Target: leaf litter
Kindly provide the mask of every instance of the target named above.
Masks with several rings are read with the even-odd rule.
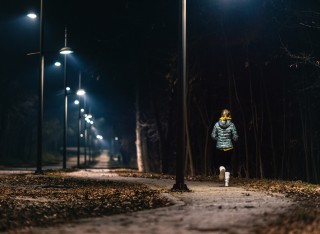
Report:
[[[140,210],[150,209],[167,206],[171,205],[169,200],[161,196],[159,191],[152,190],[145,185],[129,183],[109,181],[106,180],[102,181],[98,180],[63,177],[63,173],[48,173],[44,175],[12,175],[0,176],[0,232],[11,231],[23,228],[39,226],[43,227],[61,223],[69,222],[76,219],[132,212]]]
[[[41,176],[33,175],[20,175],[0,176],[0,231],[6,231],[35,226],[50,226],[56,224],[69,222],[76,219],[131,212],[167,206],[171,205],[170,201],[160,195],[160,191],[152,190],[145,185],[120,182],[63,177],[65,172],[51,172]],[[290,211],[278,216],[277,221],[254,229],[255,233],[281,234],[310,233],[320,233],[320,186],[300,181],[288,181],[278,180],[256,179],[232,178],[232,186],[240,186],[249,191],[260,191],[272,196],[279,193],[291,198],[296,201],[296,205],[292,206]],[[155,173],[141,173],[134,170],[120,169],[112,171],[123,177],[138,177],[158,179],[175,179],[175,176]],[[217,176],[186,176],[186,181],[213,181],[218,182]],[[250,196],[249,192],[243,196]],[[264,214],[269,216],[278,214]]]
[[[300,180],[292,181],[265,179],[232,178],[232,186],[237,186],[242,187],[249,191],[255,191],[264,192],[268,195],[273,196],[276,194],[282,194],[287,197],[289,197],[295,201],[295,205],[292,206],[289,211],[283,214],[264,214],[267,216],[279,216],[276,222],[266,224],[266,226],[257,227],[254,231],[258,234],[306,234],[320,234],[320,185],[303,182]],[[132,170],[125,170],[117,172],[117,173],[122,176],[162,179],[174,179],[176,176],[153,173],[142,173]],[[186,181],[210,181],[219,182],[218,176],[203,176],[186,176]],[[248,196],[251,194],[248,193],[243,196]]]

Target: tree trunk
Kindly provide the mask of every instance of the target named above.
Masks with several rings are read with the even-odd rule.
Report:
[[[270,107],[269,97],[267,91],[267,90],[264,82],[262,78],[262,83],[265,96],[266,106],[268,118],[268,124],[270,131],[270,143],[271,147],[272,161],[273,177],[277,178],[277,171],[276,156],[274,140],[274,136],[273,125],[272,117]]]
[[[246,163],[245,172],[246,178],[248,178],[250,177],[249,162],[248,142],[247,133],[247,127],[245,115],[244,110],[242,104],[238,95],[236,83],[234,77],[233,78],[234,88],[235,92],[235,96],[238,103],[238,105],[240,109],[242,121],[243,127],[243,134],[244,138],[245,152]],[[241,174],[241,170],[240,168],[239,174]]]
[[[140,115],[139,96],[139,88],[137,84],[136,91],[136,101],[135,105],[136,109],[136,147],[137,159],[137,163],[138,171],[141,172],[146,172],[148,167],[147,165],[148,163],[146,156],[147,155],[143,155],[141,135],[142,128],[140,122]]]
[[[152,105],[155,118],[155,121],[157,130],[159,137],[159,142],[158,147],[160,158],[160,171],[164,173],[166,173],[168,168],[167,167],[168,162],[167,161],[167,156],[164,143],[165,141],[164,131],[162,129],[162,125],[160,120],[160,116],[158,112],[158,110],[154,96],[152,99]]]
[[[206,175],[210,174],[208,173],[210,170],[210,162],[208,152],[208,148],[210,136],[211,135],[210,128],[210,120],[208,116],[208,112],[206,107],[201,108],[200,104],[196,104],[202,121],[201,121],[203,125],[206,132],[205,137],[204,152],[204,158],[202,168],[204,170],[204,174]],[[206,113],[203,113],[204,112]]]
[[[190,91],[189,93],[187,89],[187,100],[188,104],[185,108],[186,113],[184,113],[185,117],[186,117],[185,121],[186,137],[186,141],[185,152],[187,156],[187,161],[185,165],[186,168],[189,167],[189,171],[191,176],[194,176],[194,169],[192,152],[190,138],[189,122],[190,118],[190,108],[187,108],[188,106],[190,107],[190,98],[191,100],[190,94],[191,96]]]

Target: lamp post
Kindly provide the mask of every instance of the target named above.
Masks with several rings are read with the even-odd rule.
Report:
[[[87,166],[87,121],[85,118],[84,125],[84,165],[86,169]]]
[[[89,127],[89,137],[88,141],[89,149],[89,163],[92,163],[93,162],[92,149],[92,128],[93,122],[91,119]]]
[[[81,88],[81,72],[79,72],[79,88],[77,92],[77,94],[79,97],[79,104],[78,113],[78,125],[77,142],[77,166],[79,169],[80,165],[80,138],[81,122],[81,105],[80,97],[84,95],[85,95],[85,91],[82,89]]]
[[[37,137],[38,137],[37,158],[37,167],[35,173],[38,174],[42,174],[42,136],[43,116],[43,93],[44,73],[44,55],[43,51],[44,45],[44,35],[43,14],[43,0],[41,0],[40,3],[40,41],[39,60],[40,64],[39,81],[39,97],[38,118],[38,133]]]
[[[180,40],[181,46],[179,49],[179,60],[178,95],[179,117],[180,123],[178,126],[178,139],[177,146],[178,144],[176,163],[176,182],[173,186],[172,190],[189,191],[189,190],[184,182],[185,155],[186,129],[186,85],[186,78],[187,80],[186,73],[186,0],[180,0],[180,12],[181,16],[180,20],[181,26],[181,36]]]
[[[85,118],[84,125],[84,137],[83,135],[84,139],[84,158],[85,162],[84,163],[85,167],[87,167],[87,163],[89,160],[89,159],[87,160],[87,154],[88,138],[88,124],[91,124],[91,120],[90,120],[92,117],[91,113],[90,115],[91,110],[90,112],[89,110],[89,114],[84,114]],[[86,100],[86,96],[84,96],[84,100]]]
[[[87,157],[86,153],[87,155],[86,148],[86,134],[87,136],[86,131],[87,133],[86,126],[86,120],[85,121],[84,119],[83,132],[83,133],[81,137],[83,137],[83,141],[84,145],[83,143],[84,151],[84,167],[86,167],[87,163]],[[86,119],[87,115],[86,112],[86,96],[84,91],[85,90],[81,89],[78,91],[82,90],[83,91],[80,91],[84,93],[83,95],[83,99],[84,103],[83,104],[83,108],[79,110],[84,114],[82,114],[85,118]],[[80,121],[79,125],[79,127],[81,123]],[[81,122],[81,117],[80,120]]]
[[[64,47],[60,50],[60,54],[63,54],[64,56],[64,117],[63,136],[63,169],[66,169],[66,154],[67,136],[67,114],[68,106],[67,79],[67,55],[74,52],[70,49],[72,48],[67,47],[67,28],[65,28],[65,43]]]
[[[91,113],[91,109],[89,107],[89,114],[86,116],[85,121],[85,152],[86,152],[85,155],[87,154],[86,149],[88,146],[88,160],[90,166],[91,158],[91,144],[90,139],[91,141],[91,127],[93,123],[92,117],[93,119],[93,117]]]

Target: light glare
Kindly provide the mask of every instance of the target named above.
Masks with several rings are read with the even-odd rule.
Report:
[[[104,139],[103,138],[101,135],[97,135],[96,138],[100,140]]]
[[[37,17],[37,15],[33,13],[29,13],[27,16],[31,19],[36,19]]]
[[[65,55],[73,53],[72,49],[69,47],[65,47],[60,50],[60,54],[64,54]]]
[[[85,95],[86,92],[84,91],[86,90],[80,89],[77,91],[77,95],[81,96]]]

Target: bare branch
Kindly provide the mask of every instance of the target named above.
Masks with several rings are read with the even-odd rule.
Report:
[[[318,26],[314,26],[306,24],[300,22],[299,24],[306,27],[313,28],[320,29],[320,27]]]
[[[291,67],[298,67],[298,64],[310,64],[318,68],[320,68],[320,59],[316,59],[316,58],[311,56],[310,54],[306,54],[305,52],[302,52],[300,55],[294,54],[288,49],[288,47],[283,44],[281,39],[280,37],[280,41],[283,46],[284,47],[282,47],[288,56],[293,59],[297,60],[296,62],[288,66]]]

